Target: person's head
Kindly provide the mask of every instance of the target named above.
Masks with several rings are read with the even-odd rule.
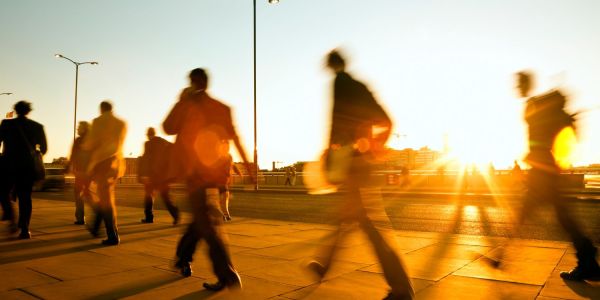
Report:
[[[147,135],[148,139],[151,139],[156,136],[156,133],[154,128],[153,127],[149,127],[147,130]]]
[[[345,67],[345,60],[337,49],[333,49],[327,56],[327,60],[326,64],[329,69],[336,73],[344,71]]]
[[[108,101],[105,100],[100,103],[100,111],[102,114],[106,112],[112,112],[113,106],[112,108],[112,104]]]
[[[189,75],[190,83],[190,84],[194,90],[206,90],[208,86],[208,76],[205,70],[201,68],[196,68],[191,71]]]
[[[21,116],[20,117],[28,115],[31,110],[32,110],[31,105],[32,104],[28,102],[23,100],[18,102],[14,105],[14,111],[16,112],[17,116]]]
[[[533,88],[533,83],[534,77],[532,73],[528,71],[521,71],[516,73],[515,77],[516,81],[516,87],[518,91],[520,97],[528,97],[530,93],[530,92]]]
[[[88,132],[90,125],[88,122],[84,121],[80,121],[78,124],[77,130],[77,134],[80,136],[84,136]]]

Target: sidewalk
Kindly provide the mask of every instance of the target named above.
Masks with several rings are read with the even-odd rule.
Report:
[[[202,282],[215,280],[206,253],[206,244],[200,246],[193,264],[194,275],[184,279],[172,267],[176,243],[185,225],[173,227],[166,211],[157,211],[155,224],[141,224],[142,209],[118,207],[120,232],[122,244],[115,247],[100,246],[100,239],[92,239],[82,226],[73,225],[73,202],[34,200],[31,240],[21,241],[8,236],[4,225],[0,230],[0,299],[280,299],[381,299],[387,294],[387,287],[372,251],[364,236],[358,233],[348,238],[342,247],[332,270],[320,285],[302,266],[321,244],[320,238],[333,229],[327,225],[256,219],[237,218],[223,227],[229,234],[229,246],[235,266],[241,274],[244,286],[241,292],[226,291],[214,293],[202,289]],[[600,299],[600,282],[565,282],[558,275],[559,271],[571,269],[575,263],[573,249],[565,242],[529,240],[516,240],[507,248],[504,267],[500,270],[490,268],[483,257],[496,255],[505,238],[402,231],[397,231],[396,236],[419,299]],[[190,216],[184,214],[183,223],[189,222]]]

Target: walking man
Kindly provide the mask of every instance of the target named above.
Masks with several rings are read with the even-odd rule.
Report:
[[[522,224],[526,218],[531,216],[540,204],[549,204],[554,207],[560,224],[569,236],[576,250],[577,266],[571,271],[564,271],[559,274],[563,279],[572,280],[580,280],[600,278],[600,268],[595,258],[597,251],[590,239],[586,237],[571,214],[571,208],[563,196],[559,188],[560,168],[557,164],[552,149],[555,139],[561,130],[568,127],[575,129],[573,116],[567,113],[564,108],[567,100],[558,89],[541,95],[530,97],[530,92],[533,85],[533,75],[527,72],[519,72],[516,76],[518,93],[526,99],[525,120],[528,126],[529,140],[529,152],[526,159],[531,168],[527,175],[525,200],[516,224]]]
[[[154,219],[153,209],[154,199],[154,192],[158,191],[166,207],[173,219],[173,224],[179,223],[179,210],[174,204],[169,195],[169,179],[165,170],[168,170],[168,164],[171,157],[170,152],[173,145],[163,138],[156,136],[155,129],[151,127],[147,131],[148,140],[144,146],[144,153],[142,157],[139,170],[140,180],[144,184],[145,190],[145,195],[144,199],[145,207],[145,218],[140,221],[143,223],[153,223]]]
[[[229,141],[232,140],[249,171],[251,171],[244,151],[233,125],[230,108],[207,94],[208,77],[204,69],[196,68],[189,73],[190,86],[182,91],[180,98],[166,118],[163,124],[166,134],[176,135],[174,164],[171,172],[184,177],[186,181],[194,219],[179,242],[176,254],[178,258],[176,265],[187,278],[192,272],[190,264],[198,242],[204,239],[208,245],[213,270],[218,280],[216,283],[204,283],[204,288],[215,291],[221,290],[226,287],[241,288],[241,280],[230,259],[230,255],[219,227],[222,225],[222,214],[219,208],[219,187],[226,184],[228,174],[222,170],[223,163],[228,157]]]
[[[113,115],[111,102],[106,101],[100,102],[100,116],[94,119],[88,137],[84,142],[83,149],[91,151],[87,171],[92,181],[96,187],[96,192],[95,196],[97,205],[95,209],[95,219],[90,231],[93,236],[97,238],[100,225],[104,221],[107,237],[102,243],[104,245],[118,245],[120,241],[118,234],[117,223],[117,214],[115,204],[115,187],[117,179],[124,175],[125,169],[125,165],[122,152],[123,145],[126,133],[126,123]]]
[[[375,186],[371,177],[371,166],[373,162],[383,150],[392,128],[391,120],[364,84],[351,77],[345,70],[345,61],[338,51],[331,51],[327,59],[327,66],[335,75],[333,90],[333,109],[329,145],[326,160],[327,177],[329,182],[346,186],[345,199],[340,210],[340,215],[337,221],[338,229],[330,236],[331,244],[323,247],[320,252],[321,261],[313,261],[307,266],[321,278],[329,269],[339,243],[346,233],[347,223],[358,223],[360,227],[367,235],[377,256],[387,282],[390,286],[391,290],[385,299],[412,299],[414,292],[408,276],[400,258],[394,249],[395,239],[389,218],[385,213],[382,202],[380,190]],[[374,127],[380,128],[379,134],[374,134]]]
[[[31,103],[24,101],[19,101],[13,106],[18,118],[3,120],[0,126],[0,143],[3,147],[3,156],[4,162],[3,177],[4,181],[0,183],[0,201],[4,211],[3,220],[9,220],[11,224],[11,231],[17,231],[14,227],[14,213],[10,200],[10,194],[14,191],[18,200],[19,212],[18,227],[21,231],[19,235],[19,239],[31,239],[31,234],[29,228],[32,212],[32,202],[31,195],[34,182],[40,179],[36,171],[35,155],[39,155],[38,151],[45,155],[47,149],[46,136],[42,125],[26,117],[31,111]]]
[[[90,158],[90,151],[82,148],[83,144],[88,133],[90,124],[84,121],[80,121],[77,130],[78,137],[75,140],[72,147],[70,159],[70,166],[75,178],[74,186],[75,214],[75,220],[74,224],[79,225],[85,225],[85,217],[84,204],[85,200],[89,200],[91,196],[89,188],[90,186],[90,180],[87,174],[87,168]]]

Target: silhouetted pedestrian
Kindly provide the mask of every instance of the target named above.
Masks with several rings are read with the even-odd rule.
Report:
[[[18,118],[3,120],[0,126],[0,142],[3,146],[4,169],[2,171],[4,175],[0,195],[4,214],[3,219],[9,220],[14,228],[14,214],[9,196],[13,189],[19,204],[19,214],[18,227],[21,231],[19,235],[19,239],[29,239],[31,235],[29,228],[32,211],[32,203],[31,194],[33,185],[36,180],[43,179],[39,171],[41,155],[46,153],[47,149],[46,137],[43,126],[27,117],[31,110],[31,103],[24,101],[19,101],[13,106]]]
[[[75,218],[74,224],[79,225],[85,225],[85,215],[84,204],[86,200],[89,201],[91,197],[90,190],[90,179],[87,173],[87,169],[90,158],[90,151],[83,149],[82,145],[89,131],[90,124],[84,121],[80,121],[77,130],[78,135],[73,144],[69,164],[75,179],[74,184]]]
[[[525,120],[528,126],[529,138],[529,152],[525,161],[532,167],[528,173],[526,185],[527,189],[523,205],[516,224],[522,225],[525,219],[531,216],[542,203],[553,205],[560,224],[569,236],[576,250],[577,266],[569,272],[561,272],[560,276],[564,279],[571,280],[582,280],[596,278],[600,278],[600,268],[596,260],[596,254],[597,250],[592,243],[584,234],[571,214],[571,207],[564,197],[559,187],[560,168],[557,164],[552,149],[555,140],[560,131],[568,127],[575,129],[574,118],[564,110],[567,99],[558,89],[533,97],[529,97],[533,84],[533,75],[528,72],[519,72],[516,77],[520,96],[526,99]]]
[[[141,159],[139,171],[139,176],[145,188],[145,195],[144,199],[145,207],[145,218],[141,220],[144,223],[154,223],[153,207],[154,201],[154,192],[158,191],[166,207],[173,219],[173,224],[179,223],[179,211],[171,199],[169,193],[169,183],[170,179],[166,171],[171,157],[172,144],[163,138],[156,136],[154,128],[150,127],[147,131],[148,140],[144,146],[144,153]]]
[[[231,221],[231,216],[229,210],[229,203],[231,196],[230,188],[232,180],[232,172],[233,172],[240,176],[243,174],[241,172],[233,162],[233,160],[230,154],[228,154],[228,158],[225,159],[223,167],[222,167],[224,172],[227,172],[227,180],[225,185],[219,187],[220,205],[221,211],[223,214],[223,221]]]
[[[178,258],[176,265],[184,276],[192,276],[191,263],[198,242],[203,239],[208,244],[213,270],[218,280],[215,284],[203,283],[204,287],[209,290],[217,291],[227,287],[241,287],[241,280],[233,265],[221,231],[218,227],[222,224],[222,214],[219,209],[219,187],[226,184],[228,175],[222,168],[224,160],[228,159],[229,140],[232,140],[250,172],[251,171],[244,151],[233,125],[231,110],[228,106],[213,98],[206,92],[208,85],[208,77],[204,69],[196,68],[189,73],[190,86],[182,91],[180,98],[167,117],[163,124],[164,129],[167,134],[177,135],[174,151],[175,163],[171,169],[174,175],[185,178],[187,185],[194,219],[179,242],[176,254]]]
[[[351,77],[345,70],[345,61],[337,51],[333,51],[328,55],[327,66],[336,75],[333,87],[333,109],[329,145],[326,164],[328,181],[346,186],[345,200],[340,211],[337,231],[330,236],[333,244],[322,248],[320,252],[321,262],[313,261],[307,266],[322,278],[328,271],[337,247],[345,233],[342,227],[346,223],[358,223],[369,239],[377,256],[385,278],[391,289],[386,299],[412,299],[414,292],[404,266],[395,248],[395,237],[389,219],[384,210],[380,191],[371,179],[372,164],[382,152],[391,131],[392,123],[389,117],[364,84]],[[375,126],[380,129],[379,134],[373,134]]]
[[[97,198],[95,210],[95,219],[90,231],[93,236],[97,237],[100,225],[104,221],[107,235],[107,239],[103,240],[101,244],[108,245],[118,245],[120,241],[118,233],[117,222],[117,215],[115,203],[115,186],[118,179],[124,175],[125,167],[122,150],[123,145],[126,133],[126,123],[113,115],[111,102],[106,101],[100,102],[100,116],[94,119],[87,138],[84,142],[83,149],[91,151],[90,161],[88,165],[87,172],[96,187],[96,191],[95,198]]]

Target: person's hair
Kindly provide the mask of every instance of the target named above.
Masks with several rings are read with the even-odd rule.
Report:
[[[189,77],[190,81],[194,83],[198,88],[202,89],[206,89],[208,86],[208,76],[205,70],[201,68],[197,68],[195,69],[194,69],[190,72]]]
[[[338,67],[342,67],[342,69],[345,65],[345,60],[337,49],[334,49],[328,54],[327,59],[327,65],[330,67],[334,67],[334,68]]]
[[[108,101],[102,101],[100,104],[100,108],[101,112],[105,112],[112,111],[112,104]]]
[[[86,121],[81,121],[78,123],[78,127],[79,127],[85,130],[88,130],[90,126],[90,123]]]
[[[147,135],[155,136],[156,134],[156,132],[154,128],[153,127],[149,127],[147,130]]]
[[[31,105],[32,104],[28,102],[23,100],[18,102],[14,105],[14,109],[17,115],[20,116],[26,116],[32,110]]]
[[[519,81],[526,82],[530,84],[530,86],[533,82],[534,77],[533,73],[529,71],[524,70],[516,73],[516,75]]]

